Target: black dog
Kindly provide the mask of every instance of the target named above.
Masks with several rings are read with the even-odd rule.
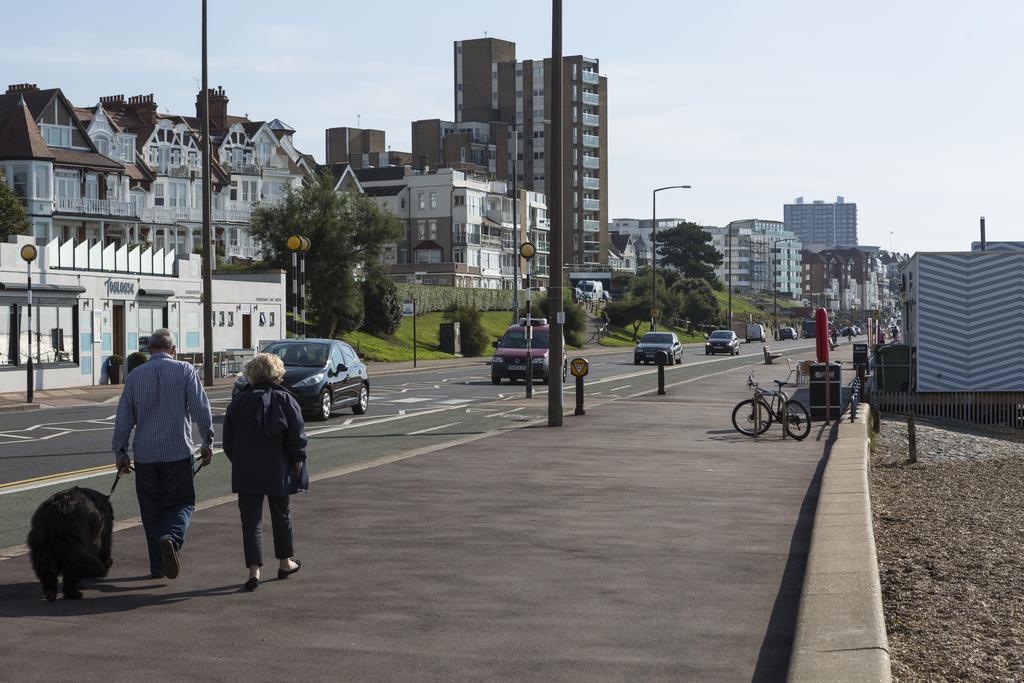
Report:
[[[81,579],[100,578],[105,576],[112,564],[111,551],[113,512],[108,497],[92,489],[74,487],[55,494],[41,504],[33,516],[27,540],[33,569],[41,584],[46,599],[52,603],[57,598],[58,576],[63,576],[63,594],[65,599],[78,599],[83,597],[79,587]]]

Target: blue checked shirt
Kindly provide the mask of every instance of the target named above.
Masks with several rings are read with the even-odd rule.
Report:
[[[169,462],[193,457],[192,421],[197,423],[203,446],[211,447],[214,437],[210,404],[197,372],[191,364],[174,360],[167,353],[154,353],[150,360],[128,374],[118,407],[112,444],[116,460],[126,458],[129,439],[134,428],[135,434],[133,445],[135,463]]]

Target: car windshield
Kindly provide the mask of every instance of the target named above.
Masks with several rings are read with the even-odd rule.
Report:
[[[290,342],[270,345],[265,349],[265,353],[272,353],[278,355],[286,367],[325,367],[329,351],[329,345],[321,343],[300,343]]]
[[[508,330],[499,343],[499,348],[519,348],[523,349],[527,348],[527,343],[525,331],[521,330]],[[531,347],[540,347],[547,348],[549,337],[547,331],[543,331],[533,330]]]
[[[647,333],[641,338],[641,343],[654,344],[668,344],[672,343],[672,335],[665,333]]]
[[[713,340],[728,340],[732,338],[732,332],[726,331],[716,331],[712,333],[710,338]]]

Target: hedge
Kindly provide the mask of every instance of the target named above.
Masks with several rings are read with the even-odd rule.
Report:
[[[456,306],[472,307],[480,311],[511,311],[513,307],[513,291],[509,289],[493,289],[454,287],[431,285],[418,285],[398,283],[397,288],[399,296],[404,302],[415,297],[417,313],[442,312]]]

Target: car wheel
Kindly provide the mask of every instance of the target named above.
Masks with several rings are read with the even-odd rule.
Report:
[[[365,383],[363,383],[360,388],[358,400],[352,409],[354,414],[359,415],[365,414],[368,408],[369,392]]]
[[[495,385],[499,385],[501,382],[501,378],[496,376],[492,375],[491,380],[492,384]]]
[[[639,358],[635,356],[634,360],[634,364],[636,365],[640,365],[641,362]]]
[[[330,391],[326,388],[324,388],[319,395],[319,408],[315,416],[318,421],[324,421],[330,418],[333,408],[333,401]]]

